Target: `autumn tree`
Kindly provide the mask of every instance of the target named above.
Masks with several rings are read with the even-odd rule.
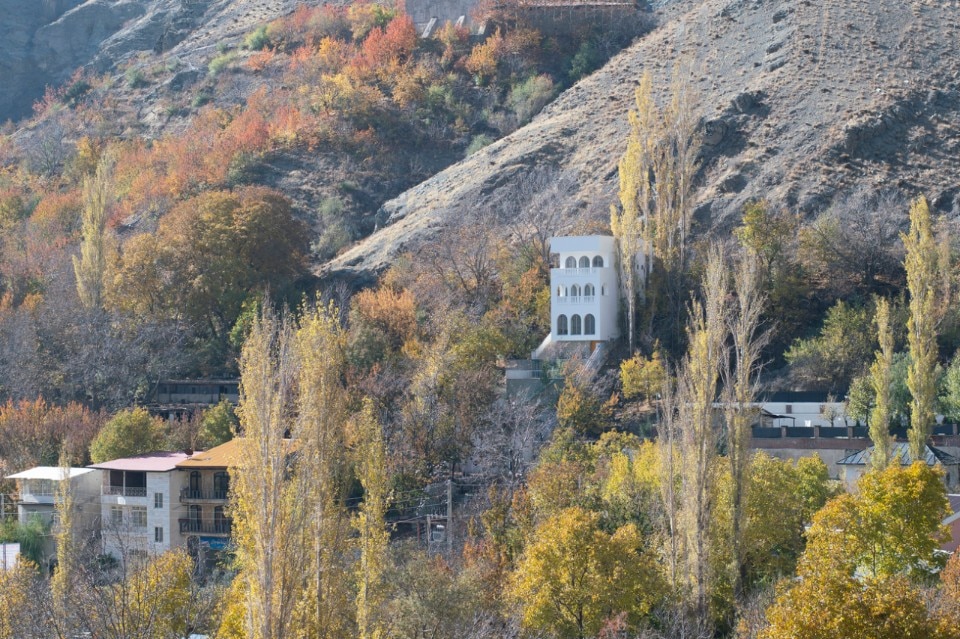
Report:
[[[656,348],[650,357],[646,358],[637,353],[632,357],[620,363],[620,379],[625,399],[631,399],[635,397],[639,397],[648,402],[659,394],[666,379],[666,372],[660,350]]]
[[[107,235],[106,224],[108,217],[108,209],[112,186],[112,159],[106,155],[98,163],[96,172],[93,176],[85,178],[83,190],[84,198],[84,206],[82,214],[82,239],[79,258],[75,256],[73,260],[77,289],[81,302],[88,309],[98,309],[102,307],[107,255]]]
[[[515,572],[510,588],[510,596],[523,607],[522,624],[532,630],[547,631],[556,636],[580,639],[597,635],[604,621],[622,612],[634,626],[646,617],[661,598],[663,589],[652,554],[645,550],[636,527],[632,524],[621,527],[611,534],[603,531],[599,525],[599,514],[576,508],[569,508],[544,521],[538,528]]]
[[[770,334],[760,329],[765,300],[761,287],[756,255],[745,251],[737,261],[734,274],[734,287],[735,301],[727,320],[732,352],[732,371],[726,370],[724,399],[727,405],[724,415],[726,430],[726,455],[729,465],[731,481],[731,537],[733,560],[733,590],[735,597],[740,595],[743,570],[743,559],[741,549],[741,534],[745,518],[743,506],[750,452],[751,428],[758,414],[753,405],[756,398],[762,350]]]
[[[870,458],[871,466],[876,470],[883,470],[890,461],[893,443],[889,430],[891,415],[891,393],[894,346],[892,330],[890,324],[890,305],[886,299],[878,299],[876,306],[875,320],[880,349],[875,353],[875,360],[870,369],[871,384],[874,392],[874,406],[871,416],[869,435],[873,445],[873,451]]]
[[[944,534],[941,522],[948,508],[940,471],[918,461],[906,468],[894,464],[881,471],[871,471],[862,477],[856,494],[844,494],[832,500],[815,516],[808,535],[808,544],[798,566],[798,580],[781,586],[775,604],[766,612],[770,625],[761,636],[770,639],[815,639],[840,636],[877,637],[934,636],[934,621],[930,618],[921,593],[912,579],[924,579],[938,562],[935,555]]]
[[[240,359],[241,395],[238,413],[244,437],[238,443],[235,464],[231,469],[231,509],[239,572],[236,578],[241,587],[246,607],[245,622],[246,636],[256,639],[278,639],[300,636],[295,620],[296,608],[305,586],[303,568],[311,562],[304,530],[308,527],[309,511],[288,482],[290,446],[287,437],[293,429],[294,418],[290,404],[292,389],[296,380],[294,329],[288,317],[279,318],[266,309],[253,323]]]
[[[910,211],[910,231],[901,236],[906,252],[904,263],[909,293],[908,343],[911,360],[907,381],[912,396],[909,434],[910,448],[913,459],[922,459],[927,441],[931,434],[935,416],[937,376],[937,284],[939,280],[938,252],[932,229],[931,217],[926,200],[921,196],[912,205]]]
[[[360,558],[357,570],[357,631],[360,639],[377,639],[384,636],[384,628],[387,624],[382,612],[385,595],[385,581],[384,574],[387,569],[389,536],[385,520],[386,511],[389,504],[389,492],[385,450],[382,431],[371,400],[367,399],[355,421],[357,444],[357,474],[364,490],[363,502],[354,520],[354,527],[359,534]]]
[[[702,282],[702,297],[692,302],[688,330],[688,352],[683,362],[678,379],[677,417],[680,436],[679,447],[681,460],[682,494],[681,523],[686,539],[686,566],[688,579],[693,590],[693,609],[698,625],[704,629],[709,623],[710,576],[709,571],[709,535],[712,509],[711,478],[717,452],[713,405],[717,395],[721,368],[726,359],[727,317],[727,273],[722,252],[718,247],[712,247]]]

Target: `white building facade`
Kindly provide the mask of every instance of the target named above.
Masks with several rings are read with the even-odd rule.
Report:
[[[102,480],[100,504],[101,510],[103,547],[104,553],[115,557],[156,555],[185,544],[178,521],[181,514],[180,494],[184,486],[184,474],[176,471],[176,464],[190,457],[186,452],[157,452],[123,459],[114,460],[91,466],[102,471]]]
[[[619,294],[616,264],[616,241],[613,237],[596,235],[557,237],[550,239],[550,250],[559,256],[558,267],[550,269],[551,306],[551,332],[553,341],[564,342],[599,342],[611,340],[619,336],[618,314],[619,306]]]

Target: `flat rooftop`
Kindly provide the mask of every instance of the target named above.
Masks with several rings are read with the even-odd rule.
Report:
[[[64,469],[56,466],[39,466],[18,473],[6,476],[6,479],[34,479],[59,481],[64,478]],[[69,478],[74,478],[94,471],[92,468],[74,468],[72,467],[68,469]]]

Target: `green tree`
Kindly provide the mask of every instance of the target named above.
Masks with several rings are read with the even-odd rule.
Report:
[[[143,408],[139,407],[134,409],[121,411],[114,415],[102,428],[90,445],[90,458],[95,464],[115,459],[127,457],[163,449],[165,440],[165,431],[163,421],[153,417]]]
[[[914,459],[923,459],[923,451],[932,432],[935,413],[937,382],[937,287],[940,280],[937,247],[932,230],[931,217],[926,200],[921,196],[912,205],[910,211],[910,231],[901,235],[906,251],[904,262],[910,299],[909,303],[908,340],[911,362],[907,378],[907,383],[911,393],[910,430],[908,434],[911,453]]]
[[[537,529],[514,573],[509,589],[510,597],[522,606],[522,625],[532,630],[546,631],[558,637],[582,639],[597,635],[605,621],[624,612],[633,627],[645,617],[661,599],[664,591],[653,555],[643,549],[643,542],[634,524],[623,526],[610,535],[599,527],[600,515],[577,507],[564,510],[544,521]]]
[[[852,306],[841,300],[829,309],[820,332],[816,337],[795,340],[784,356],[791,366],[791,374],[795,379],[808,385],[837,390],[846,390],[854,377],[860,373],[871,357],[873,348],[873,333],[870,329],[872,315],[869,308]]]
[[[200,427],[197,441],[197,445],[202,448],[210,448],[232,440],[237,424],[237,419],[232,404],[226,400],[222,400],[220,403],[204,411],[200,419]]]
[[[944,373],[941,384],[940,405],[944,414],[951,422],[956,423],[960,420],[960,355],[955,355]]]
[[[601,403],[597,397],[594,390],[577,369],[571,369],[565,376],[563,388],[557,402],[557,418],[561,427],[572,429],[580,434],[596,433],[602,428],[603,420],[600,413]]]

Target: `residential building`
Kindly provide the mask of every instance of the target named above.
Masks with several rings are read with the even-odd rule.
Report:
[[[90,468],[74,468],[64,469],[59,467],[39,466],[5,477],[16,481],[18,497],[17,504],[18,522],[25,524],[34,519],[39,519],[50,528],[51,533],[44,542],[43,555],[51,561],[55,556],[55,543],[53,537],[58,521],[57,510],[61,481],[69,481],[73,507],[72,518],[72,529],[76,539],[91,539],[99,535],[100,511],[100,473]]]
[[[855,452],[842,459],[838,463],[842,470],[842,481],[848,491],[856,491],[857,480],[870,469],[870,458],[873,452],[873,446],[869,446],[863,450]],[[948,489],[958,485],[958,471],[960,471],[960,460],[940,448],[928,445],[925,449],[924,461],[929,466],[940,466],[944,471],[944,481]],[[904,442],[894,443],[892,454],[893,459],[899,459],[900,465],[909,466],[913,461],[908,444]]]
[[[616,338],[619,334],[618,322],[619,294],[617,271],[615,266],[616,252],[616,240],[612,236],[583,236],[557,237],[549,239],[551,252],[559,255],[558,267],[550,270],[551,310],[551,334],[554,341],[602,342]]]
[[[577,356],[585,363],[584,374],[593,375],[602,365],[608,353],[603,345],[619,336],[619,290],[616,263],[616,239],[608,235],[556,237],[550,239],[550,249],[556,266],[550,270],[551,316],[551,331],[528,359],[508,360],[505,364],[505,374],[508,394],[527,393],[537,394],[543,387],[543,381],[558,377],[561,363]]]
[[[184,479],[183,474],[177,471],[177,464],[191,457],[190,452],[153,452],[128,458],[113,460],[90,466],[102,472],[101,493],[100,501],[104,552],[113,556],[159,554],[185,543],[180,531],[179,520],[183,511],[179,498]]]
[[[209,450],[195,453],[192,457],[177,463],[178,473],[181,477],[179,499],[181,507],[178,523],[179,531],[187,540],[189,546],[199,549],[219,551],[228,547],[231,530],[231,522],[226,513],[230,487],[229,469],[235,462],[238,440],[234,439]]]
[[[197,412],[224,401],[236,405],[239,400],[239,379],[164,379],[156,384],[145,407],[152,414],[168,420],[178,420],[191,419]]]

